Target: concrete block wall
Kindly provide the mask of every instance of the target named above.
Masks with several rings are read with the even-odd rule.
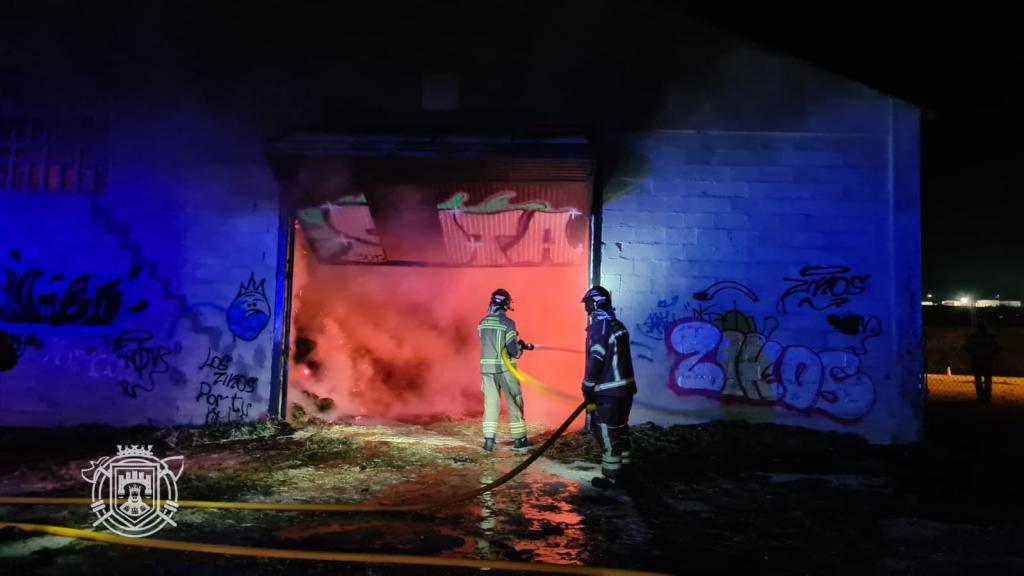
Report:
[[[917,222],[916,113],[909,106],[890,102],[891,130],[871,132],[757,132],[660,130],[636,136],[632,148],[639,171],[613,175],[603,202],[600,279],[612,292],[620,316],[630,329],[640,389],[632,420],[672,424],[731,418],[855,432],[879,443],[911,440],[919,429],[921,390],[917,376],[919,324],[915,319],[920,288]]]
[[[281,22],[232,28],[232,14],[210,15],[212,26],[224,22],[215,44],[234,46],[231,58],[147,40],[187,33],[187,23],[158,11],[119,41],[67,48],[89,63],[35,48],[59,29],[44,5],[32,9],[34,18],[19,20],[0,59],[3,77],[18,78],[0,92],[0,114],[21,114],[21,107],[106,107],[112,114],[110,189],[101,195],[0,192],[0,279],[40,273],[36,291],[68,296],[67,305],[86,306],[96,287],[117,279],[122,304],[114,318],[102,324],[2,323],[23,345],[16,370],[0,375],[0,424],[219,422],[256,416],[268,407],[277,311],[278,208],[276,186],[261,149],[271,135],[355,125],[388,128],[478,126],[527,132],[531,126],[580,126],[594,133],[600,172],[619,165],[604,192],[599,268],[633,334],[641,387],[636,418],[671,423],[730,417],[857,431],[879,441],[903,440],[914,435],[920,420],[920,265],[916,112],[857,84],[733,38],[651,3],[624,2],[598,9],[587,2],[545,7],[547,25],[537,29],[533,10],[511,11],[498,28],[466,26],[439,36],[430,26],[407,30],[369,26],[379,48],[370,59],[346,57],[360,52],[361,36],[321,34],[324,45],[268,41]],[[420,78],[440,57],[460,76],[460,109],[441,112],[421,109]],[[269,309],[270,320],[227,320],[235,301]],[[464,6],[450,7],[455,22],[491,17],[483,4],[475,15]],[[309,62],[310,49],[337,57],[294,73],[291,64]],[[71,291],[71,281],[87,276],[90,290]],[[634,161],[610,163],[624,146]],[[239,300],[239,287],[253,278],[255,289]],[[429,5],[431,18],[447,9]],[[154,77],[152,62],[166,63]],[[4,290],[0,309],[12,302]]]
[[[182,106],[135,117],[123,113],[112,117],[109,138],[109,189],[99,194],[1,191],[0,241],[0,307],[6,320],[0,326],[22,344],[18,366],[0,375],[0,425],[48,426],[99,423],[122,425],[221,422],[256,418],[269,409],[274,349],[278,222],[277,185],[263,158],[262,139],[194,107]],[[98,322],[65,321],[51,311],[100,308],[109,312]],[[50,310],[42,318],[19,322],[17,310]],[[118,280],[110,294],[100,295],[96,287]],[[56,308],[45,306],[46,294],[57,294]]]

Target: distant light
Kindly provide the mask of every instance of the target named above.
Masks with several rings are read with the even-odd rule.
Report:
[[[931,299],[932,297],[933,299],[933,294],[929,293],[928,295],[927,293],[927,298]]]
[[[959,300],[960,303],[965,305],[969,302],[969,298],[965,296],[961,296]]]
[[[304,375],[308,375],[310,374],[310,370],[308,368],[304,368],[303,371]]]

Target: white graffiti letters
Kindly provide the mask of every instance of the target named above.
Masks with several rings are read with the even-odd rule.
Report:
[[[672,369],[669,387],[678,394],[699,394],[728,399],[779,405],[794,410],[820,413],[838,421],[855,421],[865,416],[874,407],[876,392],[870,378],[860,370],[860,359],[853,352],[842,350],[829,350],[818,352],[803,346],[783,346],[755,332],[744,333],[736,330],[723,330],[698,316],[675,321],[666,331],[666,344],[677,359]]]

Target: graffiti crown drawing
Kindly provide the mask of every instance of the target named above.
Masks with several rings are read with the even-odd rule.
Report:
[[[257,283],[252,272],[247,283],[241,283],[239,292],[227,310],[227,323],[235,337],[247,341],[252,341],[256,339],[270,321],[270,305],[265,293],[265,278]]]

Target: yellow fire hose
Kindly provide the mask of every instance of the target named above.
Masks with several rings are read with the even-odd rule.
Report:
[[[549,396],[565,400],[575,401],[577,397],[553,388],[524,372],[520,371],[512,364],[508,358],[505,350],[502,350],[501,357],[504,365],[519,381],[536,389]],[[554,349],[550,347],[539,347],[538,345],[537,349]]]
[[[665,576],[658,573],[619,569],[494,560],[463,559],[425,556],[317,551],[223,545],[148,538],[130,538],[112,534],[50,525],[4,522],[0,521],[0,528],[11,528],[23,531],[137,547],[251,557],[361,563],[375,563],[456,567],[564,574],[582,574],[616,576]],[[565,431],[587,404],[581,403],[554,433],[531,455],[510,471],[489,484],[442,501],[405,505],[227,502],[178,500],[178,508],[194,508],[273,511],[326,512],[414,512],[437,508],[472,499],[508,482],[543,454]],[[0,505],[90,505],[92,498],[0,496]],[[527,374],[515,369],[503,352],[502,360],[518,380],[530,382],[544,390],[553,390]]]
[[[510,363],[503,351],[502,359],[507,369],[522,383],[550,397],[569,402],[577,402],[577,396],[554,388],[526,373],[520,371]],[[716,408],[700,409],[692,409],[684,411],[674,410],[666,410],[653,405],[645,404],[636,404],[644,409],[645,411],[673,416],[684,414],[692,418],[714,417],[721,412]],[[548,350],[584,354],[580,351],[566,348],[537,345],[534,350]]]
[[[195,508],[274,511],[337,512],[413,512],[433,509],[472,499],[504,484],[520,473],[543,454],[563,433],[586,406],[581,403],[564,423],[533,453],[510,471],[493,481],[476,489],[439,501],[415,504],[393,505],[365,504],[295,503],[227,502],[181,500],[177,502],[179,508]],[[44,497],[28,497],[6,496],[0,498],[0,505],[88,505],[93,502],[90,498]]]
[[[135,547],[247,557],[325,561],[336,562],[393,564],[454,567],[562,574],[580,574],[610,576],[666,576],[658,573],[609,568],[561,565],[500,560],[484,560],[408,555],[378,554],[285,549],[224,545],[150,538],[132,538],[98,532],[48,525],[0,522],[0,528],[11,528],[24,531]]]

